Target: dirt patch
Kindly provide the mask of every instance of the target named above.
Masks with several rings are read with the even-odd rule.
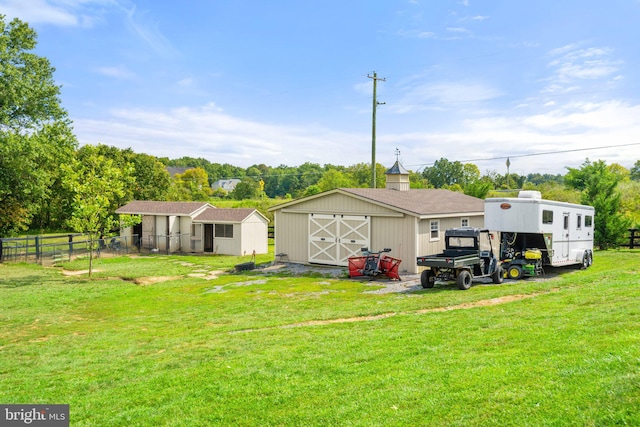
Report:
[[[61,273],[65,276],[77,276],[87,274],[89,274],[89,270],[67,270],[63,269]],[[97,269],[93,269],[92,272],[93,273],[101,272],[101,270]]]
[[[142,277],[136,278],[132,280],[135,284],[143,286],[150,285],[167,281],[173,280],[177,280],[182,278],[182,276],[153,276],[149,277]]]
[[[323,320],[319,320],[304,322],[281,326],[280,328],[292,328],[306,326],[310,326],[325,325],[337,323],[347,323],[368,321],[372,321],[386,318],[391,317],[397,314],[393,312],[391,313],[386,313],[378,315],[343,318]]]
[[[530,294],[523,294],[511,295],[468,303],[459,304],[454,306],[442,307],[420,310],[419,310],[414,313],[421,314],[435,312],[443,312],[453,310],[467,309],[479,307],[483,307],[497,305],[526,299],[535,297],[553,292],[557,292],[559,288],[554,288],[547,292],[543,292]]]
[[[322,320],[315,320],[297,323],[270,328],[249,329],[238,331],[234,331],[234,333],[247,332],[276,329],[284,329],[300,327],[328,325],[333,324],[374,321],[391,317],[398,315],[421,314],[476,308],[503,304],[535,297],[559,291],[559,288],[554,288],[549,291],[530,294],[524,294],[512,295],[450,306],[446,307],[439,307],[407,312],[393,312],[376,315]]]

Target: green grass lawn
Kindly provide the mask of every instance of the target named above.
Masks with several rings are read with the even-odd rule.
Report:
[[[560,426],[640,425],[640,253],[629,251],[596,252],[594,267],[584,271],[568,270],[552,280],[507,282],[501,285],[476,285],[462,292],[453,284],[407,294],[375,294],[369,282],[321,277],[227,273],[211,278],[210,271],[227,270],[248,259],[217,256],[151,256],[98,259],[93,277],[63,275],[61,269],[22,264],[0,264],[0,403],[69,403],[72,426],[268,426],[272,425],[311,426],[344,425],[371,426],[491,426],[495,425]],[[85,270],[87,260],[65,264],[65,269]],[[273,259],[273,255],[258,257],[258,263]],[[164,277],[164,281],[143,281],[150,277]]]

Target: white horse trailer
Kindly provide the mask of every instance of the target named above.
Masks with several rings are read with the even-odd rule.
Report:
[[[521,191],[517,198],[490,198],[485,200],[485,228],[500,232],[500,255],[507,277],[517,279],[526,276],[534,276],[543,273],[543,266],[564,266],[576,264],[586,269],[593,263],[594,207],[542,199],[539,191]]]

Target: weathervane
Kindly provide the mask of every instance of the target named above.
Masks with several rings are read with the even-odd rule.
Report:
[[[398,163],[399,159],[400,151],[397,147],[395,150],[396,160]]]

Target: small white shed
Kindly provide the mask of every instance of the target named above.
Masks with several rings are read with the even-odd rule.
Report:
[[[138,236],[141,249],[154,250],[172,253],[176,252],[213,253],[231,255],[260,254],[268,252],[268,219],[255,209],[218,209],[206,202],[133,201],[116,210],[117,214],[141,215],[142,223],[134,227],[123,228],[120,234],[124,237]]]
[[[254,253],[263,254],[268,252],[268,226],[269,220],[256,209],[244,208],[223,209],[217,208],[207,208],[193,219],[193,231],[192,236],[195,252],[213,253],[240,256]]]

